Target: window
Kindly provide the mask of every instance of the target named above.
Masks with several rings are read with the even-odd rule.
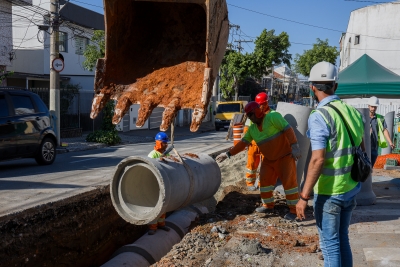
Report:
[[[354,44],[356,45],[360,43],[360,35],[356,35],[358,36],[355,36],[355,39]]]
[[[4,95],[0,95],[0,117],[5,117],[9,116],[8,106]]]
[[[63,32],[59,32],[59,52],[68,52],[68,37],[67,33]]]
[[[17,95],[11,95],[11,98],[14,106],[15,112],[16,115],[20,115],[29,114],[35,113],[35,109],[32,102],[30,97],[29,96]]]
[[[85,51],[86,47],[89,43],[89,39],[84,37],[76,36],[75,39],[75,54],[79,55],[83,55],[84,51]]]
[[[236,103],[234,104],[222,104],[218,105],[216,113],[223,113],[236,112],[240,112],[241,108],[241,106],[238,102],[236,105]]]

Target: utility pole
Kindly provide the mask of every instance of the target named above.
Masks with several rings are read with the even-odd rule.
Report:
[[[50,111],[56,118],[56,126],[57,146],[61,145],[60,144],[60,87],[60,77],[59,72],[55,71],[52,65],[53,60],[59,57],[59,0],[51,0],[50,5],[50,25],[52,29],[50,37],[50,101],[49,105],[50,107]]]
[[[243,43],[250,42],[254,42],[251,40],[236,40],[233,42],[238,42],[238,49],[240,54],[242,49],[243,51],[243,47],[241,45],[242,41]]]

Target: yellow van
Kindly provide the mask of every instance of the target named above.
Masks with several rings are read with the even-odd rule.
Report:
[[[214,111],[215,119],[215,128],[217,132],[221,128],[229,129],[230,123],[236,113],[244,113],[244,108],[247,103],[247,101],[231,101],[227,102],[217,102],[217,104],[216,111]]]

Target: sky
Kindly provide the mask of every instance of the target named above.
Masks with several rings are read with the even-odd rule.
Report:
[[[330,46],[339,46],[339,39],[342,32],[346,32],[350,14],[354,10],[367,6],[386,2],[360,0],[227,0],[228,8],[228,15],[230,24],[239,25],[240,27],[239,31],[231,32],[228,42],[233,42],[239,40],[254,41],[255,37],[259,36],[263,29],[269,30],[274,29],[276,34],[283,32],[288,33],[291,44],[289,51],[292,55],[292,61],[297,53],[301,54],[306,50],[311,49],[317,38],[324,40],[328,39]],[[100,13],[103,13],[103,0],[69,0],[74,3]],[[254,44],[250,43],[242,43],[243,51],[249,53],[253,52]]]

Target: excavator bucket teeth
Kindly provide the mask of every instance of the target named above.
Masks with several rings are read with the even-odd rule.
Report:
[[[211,96],[213,84],[225,52],[229,31],[227,8],[225,0],[115,0],[104,0],[106,29],[105,33],[106,43],[105,57],[97,62],[95,78],[95,95],[93,100],[91,117],[95,118],[108,100],[113,99],[118,101],[113,118],[113,123],[118,123],[132,104],[140,104],[138,119],[139,126],[143,125],[155,107],[165,107],[161,125],[162,130],[166,130],[180,109],[193,109],[191,130],[196,131],[207,112],[207,108]]]

